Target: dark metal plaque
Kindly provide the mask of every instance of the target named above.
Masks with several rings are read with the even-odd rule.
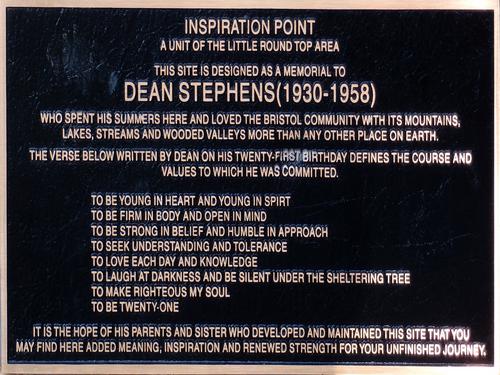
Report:
[[[292,4],[273,9],[254,3],[237,7],[192,9],[169,3],[153,8],[81,8],[63,3],[58,7],[5,6],[5,212],[2,281],[2,364],[6,372],[123,373],[166,372],[185,373],[285,373],[382,372],[447,371],[448,367],[495,372],[494,286],[495,72],[496,9],[308,9]]]

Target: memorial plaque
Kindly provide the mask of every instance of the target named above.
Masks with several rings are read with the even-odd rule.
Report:
[[[148,2],[98,3],[57,2],[8,2],[3,9],[3,118],[2,372],[13,373],[416,373],[456,371],[498,373],[498,336],[494,324],[498,267],[495,263],[495,183],[498,172],[497,90],[498,4],[489,1],[480,6],[463,2],[390,4],[367,2],[309,4],[305,2]]]

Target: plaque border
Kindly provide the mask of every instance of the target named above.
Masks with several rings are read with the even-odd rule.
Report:
[[[500,100],[500,79],[499,62],[500,32],[499,1],[489,0],[239,0],[143,0],[0,0],[0,87],[0,294],[1,321],[0,330],[0,374],[155,374],[162,373],[185,374],[378,374],[500,374],[500,244],[498,236],[500,232],[500,209],[499,205],[500,193],[500,126],[499,122]],[[6,90],[6,11],[7,7],[33,7],[50,8],[57,7],[80,8],[140,8],[233,9],[285,9],[338,10],[494,10],[494,189],[493,193],[494,207],[493,227],[494,231],[494,365],[451,365],[447,366],[417,365],[410,366],[392,365],[332,365],[314,364],[310,365],[270,364],[94,364],[85,363],[77,364],[8,364],[7,351],[7,163],[6,147],[7,143]]]

